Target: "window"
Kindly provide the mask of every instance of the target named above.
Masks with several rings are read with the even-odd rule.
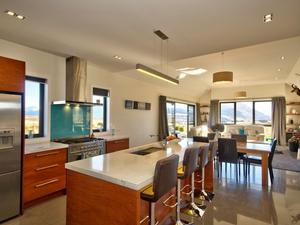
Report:
[[[167,102],[167,116],[169,132],[170,134],[174,134],[175,132],[175,103],[173,102]]]
[[[220,103],[221,121],[222,124],[234,124],[235,122],[235,103]]]
[[[93,111],[92,128],[93,132],[98,132],[107,131],[108,125],[107,127],[108,115],[108,108],[109,94],[109,90],[97,88],[93,88],[93,103],[95,103],[97,104],[93,106]]]
[[[255,101],[254,103],[254,107],[255,111],[254,112],[255,124],[258,124],[271,125],[272,121],[272,102],[270,101]]]
[[[28,76],[26,76],[25,85],[25,136],[26,138],[31,137],[43,137],[44,135],[44,118],[45,94],[45,90],[46,80],[44,79]]]
[[[195,126],[195,107],[196,106],[183,103],[167,101],[167,113],[169,132],[171,134],[180,133],[183,135],[187,135],[187,134],[190,129],[191,128]]]
[[[253,102],[236,102],[236,124],[251,124],[253,120]]]
[[[240,101],[236,102],[220,102],[220,119],[221,123],[226,124],[254,124],[267,125],[271,125],[272,117],[272,101]]]

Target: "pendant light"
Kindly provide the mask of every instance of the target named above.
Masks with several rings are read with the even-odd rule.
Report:
[[[137,64],[136,65],[136,70],[145,74],[156,78],[167,82],[173,84],[177,85],[179,84],[179,80],[165,74],[154,69],[139,63]],[[167,35],[165,35],[161,30],[157,30],[153,32],[161,39],[161,51],[162,53],[162,45],[163,41],[165,41],[169,39]],[[163,58],[161,53],[161,62],[162,62],[162,58]],[[161,71],[162,69],[162,63],[161,64]]]
[[[217,84],[222,83],[232,83],[233,81],[233,72],[229,71],[221,71],[213,73],[213,82],[214,84],[219,83]],[[224,67],[224,52],[220,53],[222,54],[222,59],[223,69]]]

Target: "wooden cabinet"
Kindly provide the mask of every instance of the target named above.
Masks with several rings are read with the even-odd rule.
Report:
[[[29,154],[25,155],[24,168],[24,194],[23,192],[24,204],[25,204],[54,193],[61,190],[65,189],[66,183],[66,175],[65,164],[67,161],[67,149],[57,149],[48,151]]]
[[[130,148],[129,147],[129,138],[123,138],[125,139],[121,139],[109,141],[106,142],[106,153],[110,153],[126,149]]]
[[[24,92],[25,80],[25,62],[20,61],[7,58],[3,57],[0,56],[0,81],[1,79],[0,86],[0,91],[6,91],[11,92],[22,93]]]

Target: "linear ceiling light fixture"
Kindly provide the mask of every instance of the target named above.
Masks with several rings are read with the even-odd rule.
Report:
[[[143,73],[156,78],[167,82],[172,84],[177,85],[179,84],[179,80],[165,74],[149,67],[139,63],[137,64],[136,65],[136,70]],[[163,41],[168,41],[169,37],[160,30],[155,30],[154,33],[155,34],[161,39],[161,71],[162,69],[163,56],[162,51]],[[168,42],[167,43],[168,45]]]
[[[217,84],[232,83],[233,81],[233,72],[229,71],[221,71],[213,73],[213,82],[214,84],[219,83]],[[223,67],[224,69],[224,52],[221,53],[222,57]]]
[[[136,70],[143,73],[159,79],[170,83],[173,84],[178,85],[179,83],[180,82],[176,79],[162,73],[146,66],[141,64],[136,64]]]

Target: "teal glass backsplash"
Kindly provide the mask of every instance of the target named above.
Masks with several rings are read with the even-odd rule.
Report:
[[[91,107],[84,105],[71,105],[65,104],[67,105],[51,105],[51,140],[65,138],[84,136],[90,135],[90,123]]]

